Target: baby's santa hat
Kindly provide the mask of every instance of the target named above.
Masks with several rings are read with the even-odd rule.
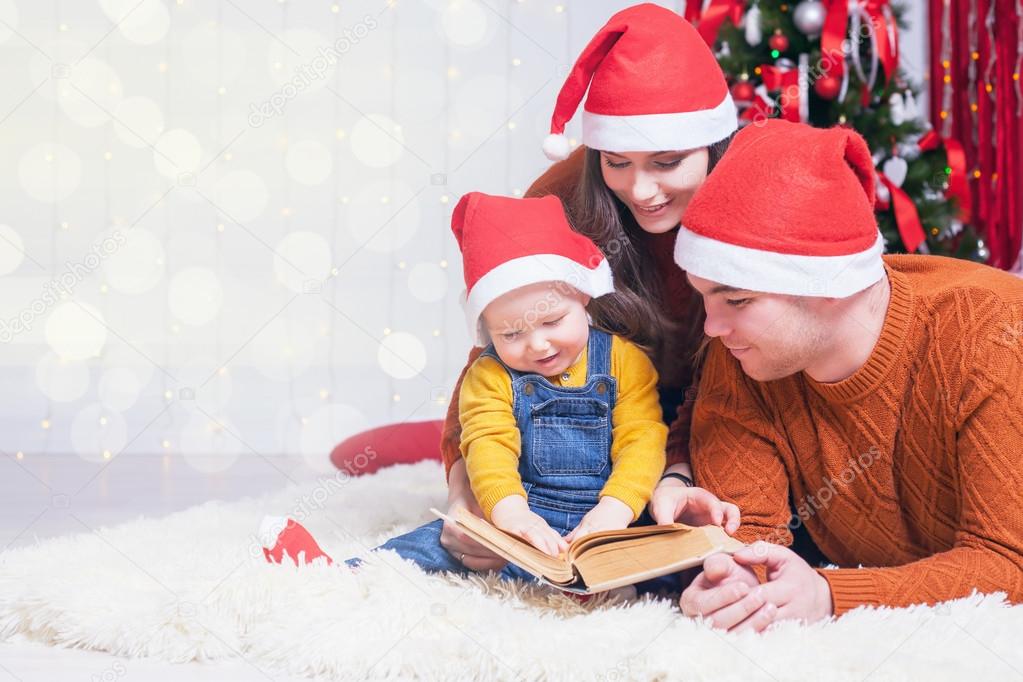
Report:
[[[853,130],[842,127],[820,129],[772,118],[762,124],[748,126],[736,135],[722,159],[692,199],[683,215],[674,253],[677,264],[692,275],[736,288],[779,294],[841,298],[863,290],[886,276],[882,257],[884,242],[874,217],[875,181],[873,161],[867,143]]]
[[[551,133],[543,143],[544,153],[552,160],[565,159],[571,151],[563,130],[586,94],[582,122],[582,142],[590,148],[614,152],[687,150],[706,146],[726,138],[737,129],[737,114],[721,69],[713,54],[695,28],[678,14],[654,4],[644,3],[618,12],[594,36],[576,61],[559,94],[551,124]]]
[[[593,299],[613,291],[612,271],[603,254],[592,241],[572,229],[559,199],[552,195],[539,198],[512,198],[472,192],[462,197],[452,214],[452,229],[462,252],[466,291],[463,302],[470,334],[479,347],[490,342],[480,319],[483,310],[498,297],[520,287],[543,282],[565,282]]]

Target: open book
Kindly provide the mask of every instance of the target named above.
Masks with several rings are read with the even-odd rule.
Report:
[[[566,591],[584,594],[596,593],[674,573],[701,564],[707,556],[720,552],[733,553],[744,547],[743,543],[730,537],[718,526],[695,527],[679,524],[632,527],[621,530],[597,532],[578,538],[571,543],[567,552],[556,558],[544,553],[518,537],[501,530],[464,509],[460,509],[454,519],[433,508],[436,515],[459,526],[464,532],[478,542],[547,583]]]

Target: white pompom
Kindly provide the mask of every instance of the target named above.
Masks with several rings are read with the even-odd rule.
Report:
[[[571,149],[568,139],[562,134],[550,134],[544,139],[542,147],[544,153],[547,158],[553,161],[560,161],[565,159],[569,156]]]

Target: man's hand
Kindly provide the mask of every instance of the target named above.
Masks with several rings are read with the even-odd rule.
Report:
[[[568,548],[568,544],[542,517],[530,510],[525,498],[519,495],[510,495],[498,501],[491,513],[491,519],[495,526],[524,539],[538,549],[552,556],[556,557]]]
[[[680,606],[684,614],[692,617],[703,616],[715,627],[732,631],[753,630],[759,632],[775,621],[794,619],[812,622],[832,616],[833,608],[829,585],[825,579],[791,549],[766,542],[758,542],[730,556],[714,555],[704,563],[704,570],[682,594]],[[761,565],[767,567],[767,582],[759,586],[750,566]]]
[[[691,526],[720,525],[731,536],[740,526],[740,509],[734,504],[722,501],[710,492],[702,488],[686,486],[683,482],[673,478],[668,478],[661,481],[655,489],[648,507],[651,516],[656,524],[670,524],[677,521]]]
[[[618,530],[626,528],[634,520],[634,514],[631,507],[616,498],[609,496],[604,496],[583,518],[577,527],[572,530],[564,539],[569,543],[578,538],[596,532],[606,530]]]

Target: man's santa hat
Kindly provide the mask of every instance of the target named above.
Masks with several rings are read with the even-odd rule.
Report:
[[[591,148],[608,151],[672,151],[704,147],[728,137],[737,127],[737,114],[724,77],[715,57],[694,27],[678,14],[657,5],[646,3],[628,8],[614,15],[592,39],[578,58],[561,89],[552,118],[551,133],[543,143],[544,153],[552,160],[565,159],[571,151],[564,133],[565,124],[572,118],[588,89],[582,120],[582,143]]]
[[[870,151],[862,137],[847,127],[820,129],[772,118],[762,124],[749,125],[736,135],[720,162],[691,200],[683,216],[674,251],[676,263],[691,275],[740,289],[780,294],[842,298],[859,292],[886,276],[882,257],[885,243],[878,229],[873,210],[875,195],[874,167]]]
[[[610,266],[601,252],[592,241],[572,229],[559,199],[552,195],[539,198],[512,198],[472,192],[462,197],[452,214],[452,229],[462,252],[466,291],[463,303],[471,335],[478,346],[484,346],[490,341],[480,319],[484,309],[498,297],[520,287],[543,282],[565,282],[593,299],[613,291],[613,281]]]

